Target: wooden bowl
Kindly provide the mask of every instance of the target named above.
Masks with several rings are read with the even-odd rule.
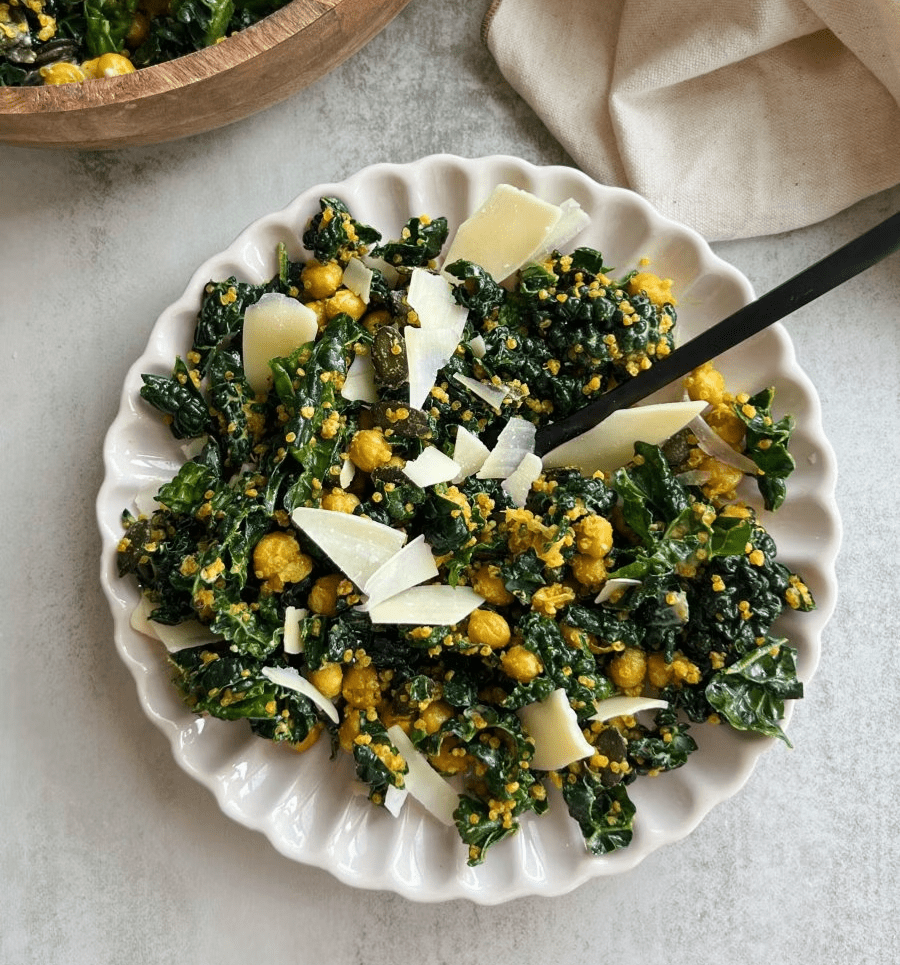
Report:
[[[273,105],[316,81],[356,52],[394,18],[410,0],[292,0],[286,6],[218,44],[165,63],[148,67],[127,75],[56,86],[30,87],[0,87],[0,144],[53,148],[106,149],[170,141],[223,126]]]

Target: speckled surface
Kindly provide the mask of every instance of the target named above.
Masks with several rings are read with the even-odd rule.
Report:
[[[900,950],[898,865],[900,861],[900,756],[896,728],[900,518],[897,495],[900,382],[900,263],[895,257],[794,316],[790,324],[801,363],[819,388],[827,431],[839,461],[838,497],[845,527],[838,610],[826,631],[820,669],[791,722],[794,751],[778,747],[765,756],[743,791],[716,809],[684,842],[662,849],[626,876],[589,883],[568,896],[495,906],[414,904],[389,894],[360,892],[280,857],[261,837],[221,815],[211,797],[173,764],[165,739],[140,711],[130,675],[114,654],[109,616],[97,580],[99,544],[92,507],[102,477],[101,440],[117,409],[122,379],[161,310],[179,296],[197,263],[228,245],[242,227],[317,182],[337,180],[376,160],[406,161],[441,150],[468,156],[508,152],[538,163],[570,163],[536,117],[504,82],[478,37],[485,2],[415,0],[386,30],[346,65],[281,106],[223,130],[170,145],[97,155],[0,148],[0,438],[2,442],[0,688],[0,964],[63,965],[274,962],[411,965],[561,961],[619,963],[894,963]],[[900,187],[802,231],[714,245],[763,291],[900,208]]]

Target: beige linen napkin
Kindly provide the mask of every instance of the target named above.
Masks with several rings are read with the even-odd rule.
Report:
[[[598,181],[633,188],[670,216],[694,227],[710,240],[774,233],[813,223],[900,181],[900,0],[547,0],[494,0],[484,20],[484,39],[507,80],[533,108],[579,166]]]

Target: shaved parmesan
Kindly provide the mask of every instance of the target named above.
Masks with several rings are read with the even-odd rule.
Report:
[[[543,261],[555,250],[560,250],[590,223],[590,217],[574,199],[568,199],[560,205],[560,217],[547,236],[539,249],[532,253],[530,261]]]
[[[410,587],[373,606],[367,607],[372,624],[448,626],[457,624],[483,603],[484,599],[469,587],[440,584]]]
[[[155,625],[149,618],[149,613],[152,612],[153,606],[146,595],[142,595],[137,605],[132,612],[130,619],[130,626],[136,631],[144,635],[152,638],[158,640],[160,639],[155,629]]]
[[[477,358],[481,359],[486,355],[487,347],[484,338],[480,335],[475,335],[468,343],[473,355]]]
[[[133,629],[147,636],[161,641],[170,653],[206,644],[213,644],[221,642],[223,637],[212,632],[209,627],[194,619],[189,619],[174,625],[158,623],[150,619],[150,615],[156,607],[144,593],[132,614],[130,622]]]
[[[576,467],[587,474],[599,471],[610,472],[626,464],[634,457],[634,441],[640,441],[653,445],[659,445],[688,425],[708,405],[703,400],[653,404],[618,410],[590,430],[552,450],[543,457],[545,468]]]
[[[543,469],[541,458],[532,453],[527,453],[512,474],[501,483],[501,487],[511,498],[518,507],[524,507],[526,501],[532,485],[540,475]]]
[[[596,597],[594,602],[599,604],[608,600],[616,593],[634,586],[641,586],[641,581],[636,579],[626,578],[613,578],[606,582]]]
[[[454,826],[454,812],[459,804],[459,794],[430,764],[427,759],[413,744],[400,725],[395,724],[386,729],[388,736],[406,762],[408,770],[404,777],[405,787],[411,795],[442,823],[448,826]]]
[[[497,386],[489,383],[485,383],[468,376],[456,373],[453,378],[484,401],[495,410],[499,412],[503,403],[509,394],[506,386]]]
[[[361,260],[355,257],[351,257],[343,272],[342,281],[344,286],[356,294],[364,303],[369,304],[371,287],[374,274],[373,270],[365,265]]]
[[[339,714],[334,704],[311,683],[297,671],[292,668],[270,667],[263,667],[261,671],[264,676],[277,685],[297,692],[308,698],[326,714],[335,724],[339,723]]]
[[[395,817],[399,816],[399,814],[409,794],[407,787],[399,788],[389,784],[385,792],[383,802],[385,809]],[[363,785],[366,792],[368,792],[368,787]]]
[[[452,480],[460,470],[461,466],[435,446],[427,446],[417,458],[406,463],[403,468],[404,474],[419,487],[423,488]]]
[[[644,710],[661,709],[668,707],[668,701],[646,697],[636,697],[621,695],[594,702],[596,712],[590,719],[603,721],[622,716],[632,716]]]
[[[345,513],[308,507],[297,507],[291,515],[295,525],[310,538],[351,581],[361,588],[383,564],[401,548],[407,539],[405,533],[376,521]]]
[[[351,483],[356,473],[356,467],[350,458],[345,458],[342,463],[339,476],[339,484],[342,489],[346,490]]]
[[[154,481],[153,483],[142,488],[136,495],[134,501],[134,505],[139,514],[151,517],[159,508],[159,504],[156,497],[161,487],[161,481]]]
[[[373,361],[369,354],[359,354],[354,357],[349,368],[343,385],[341,389],[341,395],[351,401],[361,401],[366,403],[373,404],[378,401]]]
[[[535,254],[544,248],[554,229],[563,217],[563,210],[558,206],[542,200],[530,193],[507,184],[500,184],[474,213],[461,224],[448,249],[444,263],[446,267],[458,260],[474,262],[485,270],[499,283],[533,259]]]
[[[409,379],[409,404],[414,408],[422,408],[428,395],[435,384],[437,373],[453,355],[459,343],[459,339],[453,330],[445,329],[427,330],[407,325],[404,331]]]
[[[244,372],[251,387],[255,393],[268,393],[274,379],[268,363],[271,359],[289,355],[301,345],[314,339],[318,332],[317,318],[314,311],[296,299],[277,292],[270,292],[262,295],[258,302],[248,307],[245,312],[242,339]]]
[[[420,329],[427,331],[443,330],[454,334],[456,345],[461,338],[468,315],[468,309],[456,302],[451,286],[443,276],[421,268],[413,268],[407,295],[407,303],[417,313]]]
[[[534,754],[531,764],[532,769],[551,771],[557,770],[593,754],[595,749],[585,738],[579,725],[577,717],[569,702],[568,696],[564,688],[558,688],[544,700],[523,707],[517,713],[526,731],[534,739]]]
[[[456,484],[481,469],[490,452],[487,446],[476,436],[460,425],[457,429],[453,454],[453,459],[461,467],[459,472],[452,482]]]
[[[497,478],[504,479],[511,475],[520,464],[526,455],[533,452],[536,430],[534,423],[516,416],[510,418],[499,435],[496,443],[477,474],[478,478]]]
[[[360,609],[366,611],[401,592],[435,577],[439,575],[430,546],[425,542],[424,535],[420,535],[387,560],[370,578],[362,588],[368,599]]]
[[[755,463],[748,457],[736,451],[710,427],[708,423],[699,414],[689,422],[688,427],[697,439],[697,444],[702,451],[723,463],[737,469],[746,474],[756,476],[759,471]]]
[[[308,610],[291,606],[286,606],[285,611],[283,639],[283,649],[286,654],[300,654],[303,650],[303,640],[300,633],[300,623],[308,614]]]
[[[375,271],[379,271],[384,277],[389,287],[395,288],[400,280],[400,274],[396,268],[388,262],[382,258],[369,255],[364,255],[361,260],[365,266]]]

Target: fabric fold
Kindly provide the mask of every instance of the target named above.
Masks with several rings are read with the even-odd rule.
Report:
[[[871,194],[900,182],[900,3],[895,0],[865,0],[848,12],[841,0],[699,0],[675,5],[668,0],[569,0],[565,5],[539,0],[494,0],[484,20],[484,39],[508,81],[532,107],[578,165],[597,180],[635,189],[667,214],[694,227],[711,240],[775,233],[818,221]]]

